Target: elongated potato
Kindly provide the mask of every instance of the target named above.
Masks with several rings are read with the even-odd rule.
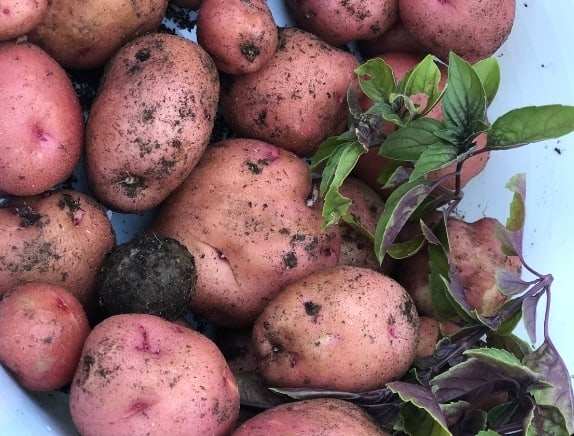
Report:
[[[193,169],[207,145],[213,128],[219,95],[219,82],[218,73],[211,58],[198,44],[178,36],[167,34],[150,34],[138,38],[124,46],[108,65],[95,100],[92,105],[86,128],[86,165],[88,181],[96,197],[110,208],[125,212],[141,212],[156,206],[167,197]]]

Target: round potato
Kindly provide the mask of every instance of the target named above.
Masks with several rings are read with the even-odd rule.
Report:
[[[107,318],[93,328],[85,343],[79,365],[71,385],[70,394],[70,411],[75,425],[82,436],[137,435],[162,436],[166,435],[181,436],[228,435],[234,427],[239,411],[239,393],[236,381],[219,349],[211,340],[197,332],[175,324],[153,315],[143,314],[122,314]]]
[[[347,110],[346,95],[349,86],[356,83],[355,69],[359,64],[357,59],[350,53],[334,48],[309,32],[294,28],[279,28],[279,47],[272,59],[263,67],[254,73],[232,77],[222,86],[221,113],[237,136],[259,139],[289,150],[300,156],[311,156],[325,137],[341,133],[347,126]]]
[[[323,220],[319,209],[315,208],[309,198],[311,191],[311,173],[304,161],[292,153],[264,142],[252,139],[235,138],[213,144],[206,150],[199,163],[186,180],[162,205],[148,232],[170,237],[183,243],[194,257],[198,278],[190,305],[192,310],[214,323],[233,327],[250,325],[273,297],[285,285],[308,274],[337,264],[340,247],[340,233],[336,226],[325,231],[321,230]]]
[[[57,389],[69,383],[72,379],[79,361],[84,342],[90,331],[88,319],[80,302],[65,288],[44,283],[32,282],[14,288],[0,296],[0,362],[12,370],[20,384],[30,390],[39,391]]]
[[[44,51],[32,44],[8,42],[0,45],[0,94],[3,100],[0,109],[0,193],[23,196],[39,194],[66,180],[72,173],[79,160],[83,145],[84,123],[81,106],[71,81],[62,67]]]
[[[387,30],[399,17],[397,0],[348,0],[344,1],[336,0],[286,0],[285,3],[290,13],[300,28],[315,34],[328,43],[337,46],[343,45],[352,41],[363,39],[372,39],[377,37]]]
[[[89,316],[93,315],[96,309],[95,284],[98,272],[104,261],[105,255],[116,243],[114,231],[105,210],[96,202],[85,194],[71,190],[61,190],[45,196],[11,198],[0,207],[0,286],[0,295],[17,285],[33,281],[49,283],[67,288],[83,305]]]
[[[256,71],[268,62],[275,53],[278,45],[278,30],[270,10],[265,0],[204,0],[201,5],[201,9],[197,19],[197,41],[212,57],[218,69],[228,74],[244,74]]]
[[[444,61],[448,61],[449,52],[454,52],[471,63],[492,56],[507,39],[512,29],[514,23],[516,4],[515,0],[454,0],[448,1],[422,0],[398,0],[399,9],[401,20],[407,30],[426,50]]]
[[[90,112],[86,129],[86,170],[89,183],[96,197],[110,208],[124,212],[143,212],[156,206],[168,196],[192,170],[207,146],[214,124],[219,96],[219,79],[217,70],[210,56],[197,44],[182,37],[168,34],[148,34],[132,41],[121,48],[108,65]]]
[[[7,41],[24,35],[39,24],[47,10],[47,0],[0,0],[0,41]]]
[[[389,434],[377,426],[372,417],[359,407],[350,402],[332,398],[317,398],[278,405],[268,409],[243,423],[233,432],[231,436],[287,436],[291,435],[304,436],[347,436],[351,435],[372,436],[384,436]]]
[[[89,69],[103,66],[119,48],[131,39],[158,29],[167,7],[168,0],[105,0],[95,1],[51,0],[43,19],[28,35],[28,40],[40,46],[66,68]]]
[[[391,278],[371,269],[346,266],[340,266],[312,274],[288,285],[268,305],[254,324],[253,337],[261,373],[271,386],[280,387],[313,388],[354,392],[361,392],[380,388],[386,383],[403,375],[414,361],[418,338],[419,318],[412,300],[404,288]]]
[[[370,59],[383,53],[392,52],[407,52],[425,55],[428,51],[407,31],[399,18],[393,25],[380,35],[374,39],[358,41],[358,46],[362,56],[366,59]]]

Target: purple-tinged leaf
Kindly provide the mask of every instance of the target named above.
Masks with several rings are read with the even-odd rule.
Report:
[[[569,434],[574,434],[574,395],[572,387],[572,382],[567,368],[560,355],[549,338],[547,338],[542,345],[524,358],[524,364],[539,374],[548,385],[533,387],[531,392],[535,399],[538,405],[549,406],[554,406],[559,408],[565,419]]]
[[[240,372],[235,374],[240,395],[241,404],[246,406],[255,407],[263,409],[269,408],[285,402],[282,398],[270,392],[264,379],[259,374],[248,372]]]
[[[491,348],[496,348],[508,351],[521,361],[525,356],[533,351],[530,345],[520,338],[513,334],[500,334],[494,331],[487,332],[487,346]]]
[[[528,282],[522,279],[517,275],[510,271],[501,269],[497,271],[495,276],[496,284],[499,289],[505,296],[510,297],[520,294],[527,290],[533,283],[532,282]]]
[[[502,251],[507,255],[517,255],[522,257],[523,234],[524,229],[525,213],[526,183],[525,174],[521,173],[512,177],[506,185],[507,188],[514,193],[509,212],[509,215],[505,227],[500,224],[495,227],[495,233],[502,245]]]
[[[448,436],[452,435],[448,428],[444,415],[441,410],[440,406],[430,389],[423,386],[412,383],[398,381],[387,383],[387,387],[398,395],[405,404],[402,409],[403,421],[406,433],[412,436],[425,436],[429,435],[438,436]]]
[[[534,405],[531,411],[525,420],[525,436],[568,436],[571,434],[567,428],[566,423],[566,419],[559,409],[550,405]]]
[[[536,335],[537,319],[537,308],[540,298],[543,294],[542,292],[535,294],[526,296],[523,301],[522,308],[522,315],[524,326],[528,335],[529,339],[533,344],[536,343],[537,333]]]
[[[403,183],[408,181],[410,174],[409,170],[405,166],[406,163],[401,161],[395,160],[391,160],[386,164],[384,165],[376,181],[381,184],[383,189],[390,189],[395,188]]]

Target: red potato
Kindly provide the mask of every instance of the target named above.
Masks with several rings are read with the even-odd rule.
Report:
[[[63,287],[36,282],[31,282],[11,289],[0,296],[0,362],[12,371],[21,385],[28,389],[35,391],[53,390],[62,387],[71,381],[79,361],[84,342],[91,330],[83,307],[73,294]]]
[[[433,0],[398,0],[399,11],[401,19],[407,31],[428,51],[444,61],[448,61],[449,52],[454,52],[471,63],[492,56],[508,38],[514,23],[516,4],[515,0],[464,0],[439,1]]]
[[[32,44],[8,42],[0,45],[0,93],[2,100],[0,107],[0,186],[0,193],[23,196],[39,194],[66,180],[72,173],[79,160],[83,146],[84,122],[80,104],[71,81],[62,67],[44,51]]]
[[[427,50],[415,39],[406,30],[400,19],[399,19],[388,29],[375,39],[363,40],[358,41],[358,46],[362,56],[366,59],[372,58],[382,53],[394,52],[409,53],[414,53],[423,55],[427,55]]]
[[[80,362],[70,388],[70,409],[73,421],[82,436],[162,436],[166,435],[183,436],[228,435],[234,427],[239,411],[239,394],[236,381],[223,356],[213,342],[201,334],[153,315],[141,314],[123,314],[107,318],[95,326],[85,342]]]
[[[197,166],[182,184],[162,205],[148,232],[174,238],[186,246],[195,259],[198,278],[190,305],[191,309],[208,320],[217,324],[236,327],[250,325],[273,297],[289,282],[317,271],[337,264],[340,250],[340,236],[338,228],[334,227],[323,232],[321,211],[308,202],[311,191],[311,173],[304,161],[290,152],[259,140],[236,138],[213,144],[206,150]]]
[[[255,322],[253,330],[253,339],[258,358],[260,371],[270,386],[279,387],[310,388],[357,392],[362,392],[380,388],[386,383],[402,376],[408,369],[414,360],[418,339],[418,314],[410,297],[403,287],[389,277],[367,268],[340,266],[311,274],[286,286],[267,306]]]
[[[460,275],[462,283],[469,306],[483,316],[493,316],[506,300],[495,283],[495,272],[500,269],[505,269],[520,275],[521,267],[520,260],[515,256],[507,256],[502,253],[499,242],[494,231],[497,221],[489,216],[470,223],[456,218],[450,218],[447,225],[450,245],[450,253]],[[412,296],[419,313],[430,316],[438,317],[433,306],[428,281],[428,274],[430,270],[427,251],[423,249],[412,257],[403,260],[398,264],[396,278]]]
[[[47,10],[47,0],[0,0],[0,41],[6,41],[20,37],[24,35],[38,25]]]
[[[219,76],[212,59],[199,45],[182,37],[168,34],[149,34],[135,39],[122,47],[108,64],[90,111],[86,129],[86,151],[85,155],[87,179],[96,197],[111,209],[130,213],[146,211],[158,205],[173,191],[192,170],[207,146],[214,125],[219,95]]]
[[[229,74],[243,74],[255,72],[263,66],[273,57],[278,46],[278,30],[272,14],[265,0],[203,0],[197,20],[197,41],[211,56],[219,70]]]
[[[117,242],[110,220],[101,205],[85,194],[71,190],[62,190],[43,196],[13,198],[4,203],[0,209],[0,295],[17,285],[33,281],[58,285],[69,289],[82,304],[90,317],[96,313],[95,281],[106,254]]]
[[[279,33],[279,47],[274,56],[264,67],[253,73],[230,78],[228,83],[223,83],[221,98],[221,113],[237,136],[259,139],[289,150],[300,156],[311,156],[325,138],[343,132],[347,125],[347,112],[346,94],[349,86],[356,83],[355,68],[359,66],[358,60],[351,54],[328,45],[313,34],[294,28],[280,28]]]
[[[336,0],[286,0],[285,3],[291,15],[299,27],[315,34],[328,43],[336,46],[340,46],[355,40],[376,38],[383,33],[399,19],[398,8],[398,0],[348,0],[344,1]]]
[[[28,34],[28,40],[40,46],[64,67],[78,69],[89,69],[103,66],[120,47],[135,37],[152,32],[158,29],[167,7],[168,0],[105,0],[95,1],[51,0],[42,21]]]
[[[337,436],[359,435],[364,436],[385,436],[389,434],[377,426],[372,417],[359,407],[350,402],[332,398],[317,398],[278,405],[262,412],[242,424],[233,432],[232,436]]]

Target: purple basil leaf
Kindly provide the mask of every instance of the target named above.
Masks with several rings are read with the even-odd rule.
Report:
[[[534,344],[536,341],[536,329],[537,307],[539,300],[543,294],[542,292],[533,295],[529,295],[524,298],[522,306],[523,322],[530,341]]]
[[[566,420],[566,425],[569,433],[574,435],[574,395],[572,387],[572,381],[569,374],[568,369],[558,352],[549,338],[547,338],[542,345],[524,358],[524,364],[541,375],[544,381],[548,382],[549,385],[534,387],[531,392],[535,399],[538,405],[555,406],[559,408]]]
[[[256,373],[246,372],[239,372],[234,374],[236,378],[239,390],[241,402],[242,405],[264,409],[266,409],[285,402],[285,400],[269,391],[266,383],[262,377]]]
[[[525,281],[518,276],[514,273],[510,271],[501,269],[497,271],[495,276],[496,284],[500,290],[505,296],[510,297],[520,294],[527,290],[532,284],[532,283]]]
[[[566,420],[564,416],[558,408],[550,405],[542,406],[535,404],[525,421],[525,436],[538,436],[542,435],[557,436],[569,436],[571,433],[567,430]]]

